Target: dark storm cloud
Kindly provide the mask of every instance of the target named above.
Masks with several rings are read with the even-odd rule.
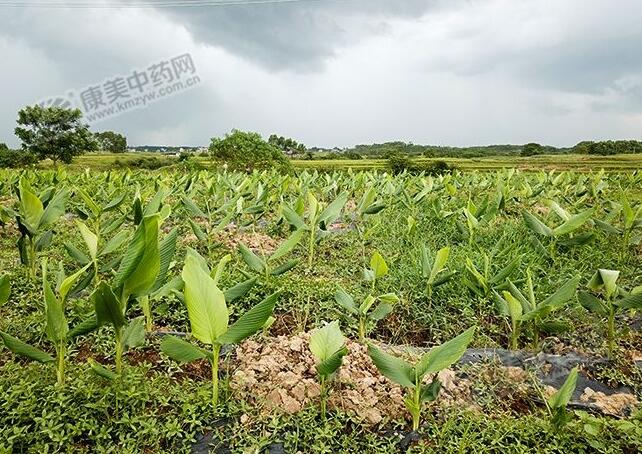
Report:
[[[323,66],[324,60],[333,56],[340,47],[353,44],[368,35],[382,33],[387,30],[387,21],[397,18],[417,18],[433,7],[437,7],[442,3],[434,0],[322,0],[278,4],[242,5],[205,9],[201,8],[163,9],[159,10],[185,27],[196,40],[205,44],[223,47],[230,52],[236,54],[274,70],[286,69],[312,71]]]

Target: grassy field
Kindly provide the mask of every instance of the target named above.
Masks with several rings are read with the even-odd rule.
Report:
[[[575,155],[566,154],[562,155],[546,155],[523,158],[519,157],[458,158],[416,158],[416,162],[423,164],[442,160],[462,170],[473,170],[486,171],[513,168],[528,171],[547,170],[572,170],[582,172],[604,169],[606,171],[627,171],[640,170],[642,166],[642,155],[630,154],[610,156]],[[115,167],[118,162],[124,165],[141,158],[177,159],[173,157],[164,157],[155,153],[138,153],[106,154],[89,154],[78,157],[68,168],[79,170],[85,169],[98,170],[107,170]],[[363,159],[359,160],[292,160],[295,169],[344,170],[365,170],[384,169],[388,161],[381,159]],[[194,160],[205,168],[213,170],[213,165],[207,157],[198,157]],[[51,164],[45,161],[39,167],[46,168]]]
[[[139,154],[82,156],[69,169],[0,172],[0,452],[337,452],[630,453],[642,451],[642,343],[640,309],[642,305],[642,176],[628,171],[640,162],[630,155],[604,159],[574,156],[456,161],[459,171],[443,176],[391,175],[380,172],[312,172],[303,168],[294,175],[196,171],[177,166],[158,171],[112,169],[114,159],[138,159]],[[560,172],[498,170],[507,165],[546,168],[556,163],[579,170]],[[578,366],[579,380],[565,393],[555,394]],[[341,337],[325,331],[331,322],[337,322]],[[362,161],[330,161],[342,166]]]

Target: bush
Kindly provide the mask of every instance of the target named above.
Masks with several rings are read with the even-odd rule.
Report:
[[[234,130],[223,138],[213,138],[209,148],[211,154],[214,159],[221,163],[227,164],[228,168],[235,170],[247,171],[251,171],[255,169],[268,169],[275,168],[282,171],[290,171],[292,167],[290,162],[279,148],[267,142],[257,133]]]
[[[142,157],[127,161],[117,159],[114,162],[115,166],[120,167],[138,168],[140,169],[155,170],[164,167],[172,165],[174,163],[171,159],[165,158],[161,159],[157,157]]]
[[[420,171],[420,169],[411,159],[406,156],[401,155],[393,153],[389,155],[388,160],[388,166],[393,174],[395,175],[403,173],[404,171],[408,173],[416,173]]]
[[[25,151],[10,150],[10,149],[1,146],[5,144],[0,144],[0,164],[0,168],[15,168],[29,166],[36,164],[39,160],[35,154]]]
[[[457,168],[451,165],[444,161],[439,160],[429,164],[423,169],[427,174],[432,175],[440,175],[444,174],[451,173]]]

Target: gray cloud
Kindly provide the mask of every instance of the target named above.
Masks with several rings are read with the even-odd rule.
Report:
[[[642,87],[642,34],[637,23],[642,14],[642,4],[635,0],[568,0],[564,2],[497,0],[329,0],[312,2],[208,8],[51,10],[0,8],[0,57],[7,67],[0,74],[0,142],[17,143],[12,135],[17,111],[24,104],[86,86],[173,55],[191,52],[203,83],[198,88],[97,125],[96,129],[116,129],[127,133],[131,143],[204,144],[233,127],[291,135],[310,145],[339,145],[399,139],[418,143],[467,144],[534,141],[568,145],[585,138],[642,137]]]

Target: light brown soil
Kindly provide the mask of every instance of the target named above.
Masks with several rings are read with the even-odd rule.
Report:
[[[263,414],[279,411],[295,413],[310,405],[318,405],[319,395],[319,385],[316,377],[315,360],[308,348],[309,335],[305,333],[290,337],[283,336],[244,343],[236,349],[237,366],[231,377],[231,388],[238,394],[259,408]],[[403,404],[404,389],[379,374],[367,353],[366,347],[355,342],[347,341],[349,353],[334,380],[334,386],[328,404],[329,408],[338,408],[355,414],[370,424],[376,424],[386,419],[397,419],[405,417],[407,413]],[[446,369],[438,375],[443,384],[439,400],[442,405],[456,404],[472,407],[468,380],[457,378],[454,371]]]

